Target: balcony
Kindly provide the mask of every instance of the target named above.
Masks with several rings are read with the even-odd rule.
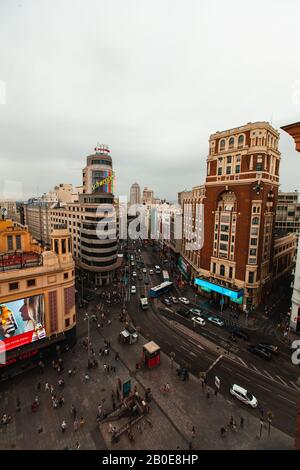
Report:
[[[17,269],[23,269],[35,267],[43,265],[43,259],[41,254],[34,252],[26,252],[16,251],[14,252],[8,252],[0,255],[0,272],[12,270]]]

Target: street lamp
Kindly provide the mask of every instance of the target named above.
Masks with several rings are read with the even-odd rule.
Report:
[[[87,336],[88,342],[88,365],[89,367],[90,359],[90,316],[89,312],[86,312],[85,317],[84,315],[84,320],[87,320],[88,322],[88,338]]]
[[[274,413],[273,415],[272,411],[268,411],[267,413],[268,427],[268,437],[270,437],[270,433],[272,421],[274,417]]]

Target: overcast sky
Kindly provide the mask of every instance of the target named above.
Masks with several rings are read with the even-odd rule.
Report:
[[[81,170],[97,142],[109,145],[116,173],[116,194],[129,194],[129,187],[135,181],[152,188],[157,196],[175,200],[178,191],[204,182],[209,134],[259,120],[271,121],[275,128],[300,120],[300,27],[300,0],[239,0],[32,0],[0,0],[0,129],[0,196],[25,198],[46,192],[58,183],[81,184]],[[295,152],[292,138],[281,132],[281,190],[300,189],[300,155]]]

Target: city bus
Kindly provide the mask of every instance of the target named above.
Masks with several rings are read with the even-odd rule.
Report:
[[[160,274],[161,272],[161,270],[160,266],[156,265],[154,268],[154,270],[156,274]]]
[[[166,281],[168,282],[163,282],[163,283],[157,286],[150,289],[149,294],[152,298],[156,297],[169,291],[173,284],[172,282]]]
[[[168,271],[164,270],[162,272],[163,282],[171,281],[170,280],[170,279]]]

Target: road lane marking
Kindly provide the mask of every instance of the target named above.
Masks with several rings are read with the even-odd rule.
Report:
[[[300,391],[300,387],[297,386],[294,382],[290,381],[289,381],[292,386],[297,390]]]
[[[190,355],[192,355],[196,357],[197,356],[194,352],[190,351]]]
[[[238,373],[235,374],[237,375],[243,379],[244,380],[248,382],[252,381],[251,380]]]
[[[257,372],[261,372],[259,370],[255,365],[251,364],[252,369],[253,367]]]
[[[238,358],[242,364],[246,367],[248,367],[246,363],[245,362],[244,360],[243,362],[243,358],[242,360],[239,356]]]
[[[201,349],[203,350],[204,349],[201,345],[197,344],[196,346]]]
[[[291,400],[279,394],[278,396],[283,399],[295,405],[299,404],[298,403]]]
[[[266,376],[272,379],[273,379],[273,377],[269,372],[264,369],[263,370],[264,374],[263,375],[265,374]]]
[[[287,384],[280,376],[276,375],[274,376],[277,377],[283,384],[287,386]]]
[[[255,385],[269,392],[271,392],[271,390],[261,385],[256,383]]]

